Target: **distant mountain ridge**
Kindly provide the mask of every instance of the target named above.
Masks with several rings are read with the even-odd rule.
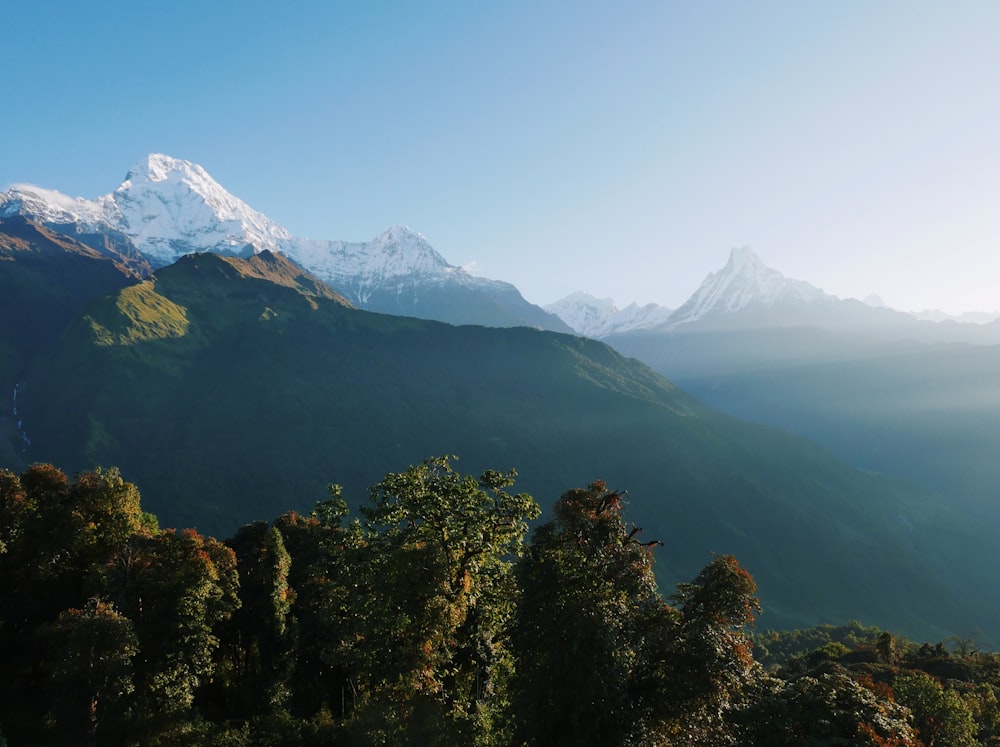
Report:
[[[874,294],[863,301],[831,295],[805,281],[789,278],[766,264],[748,247],[732,248],[727,263],[719,270],[709,274],[687,301],[674,311],[652,304],[639,308],[635,303],[620,311],[611,299],[598,299],[583,293],[576,293],[544,307],[556,314],[579,334],[603,340],[630,334],[670,335],[697,332],[797,327],[810,327],[833,330],[855,329],[876,337],[911,336],[915,339],[937,342],[951,341],[990,344],[1000,343],[1000,325],[996,321],[1000,314],[981,313],[952,316],[939,312],[908,313],[889,308]]]
[[[635,303],[620,311],[611,299],[599,300],[586,294],[575,293],[544,308],[558,315],[578,333],[601,339],[612,335],[649,330],[667,331],[693,324],[706,325],[746,324],[748,315],[774,315],[790,308],[800,309],[818,305],[827,306],[840,300],[805,282],[788,278],[777,270],[765,265],[749,247],[732,248],[726,265],[718,271],[710,274],[684,304],[672,311],[655,303],[639,308]]]
[[[545,310],[558,316],[575,331],[584,336],[599,339],[611,334],[658,326],[666,322],[670,317],[672,310],[652,303],[643,306],[633,303],[622,309],[617,308],[612,299],[599,299],[582,292],[578,292],[545,306]]]
[[[732,249],[727,263],[720,271],[710,274],[692,296],[670,316],[669,325],[673,327],[730,315],[740,311],[787,306],[805,306],[818,303],[827,303],[838,300],[806,282],[787,278],[779,271],[765,265],[749,247]]]
[[[0,217],[24,217],[71,236],[120,236],[126,239],[123,253],[139,253],[154,268],[165,267],[187,253],[208,252],[241,257],[264,251],[283,253],[359,307],[367,310],[421,317],[454,323],[475,323],[493,326],[532,326],[559,331],[571,331],[561,320],[525,300],[514,286],[506,282],[476,277],[448,263],[420,234],[403,226],[393,226],[367,243],[299,238],[225,190],[200,165],[161,154],[150,154],[130,169],[124,181],[113,192],[92,200],[69,197],[53,190],[19,183],[0,196]]]

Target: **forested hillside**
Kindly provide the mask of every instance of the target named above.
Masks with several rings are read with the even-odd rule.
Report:
[[[78,474],[72,481],[50,464],[0,474],[0,648],[3,664],[0,727],[9,744],[198,745],[417,744],[468,745],[793,745],[818,743],[868,745],[981,744],[998,735],[1000,660],[967,646],[952,654],[944,645],[916,648],[884,631],[853,638],[854,648],[832,642],[829,633],[761,636],[767,654],[784,650],[782,668],[766,671],[753,657],[750,627],[760,609],[755,582],[734,556],[714,556],[695,578],[664,599],[652,574],[657,547],[673,538],[650,538],[627,519],[623,495],[598,482],[565,492],[527,540],[528,522],[540,514],[533,497],[514,491],[514,474],[487,470],[478,479],[456,472],[448,458],[433,458],[378,482],[358,515],[351,512],[337,487],[306,516],[291,511],[272,521],[246,525],[224,543],[190,530],[163,529],[140,506],[139,492],[113,469]]]

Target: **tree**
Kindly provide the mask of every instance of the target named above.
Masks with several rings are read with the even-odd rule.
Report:
[[[64,733],[72,737],[85,733],[87,745],[96,745],[97,729],[111,704],[133,691],[132,659],[138,652],[138,642],[130,621],[114,610],[113,606],[95,598],[83,609],[71,609],[60,614],[58,620],[44,628],[41,634],[46,640],[48,659],[46,666],[52,682],[51,700],[55,718]]]
[[[906,709],[866,687],[841,671],[800,677],[790,682],[774,677],[766,677],[755,685],[752,705],[737,716],[736,744],[742,747],[765,745],[776,747],[797,747],[801,745],[828,745],[832,747],[920,747],[909,722]]]
[[[553,520],[535,529],[529,549],[517,566],[517,577],[522,591],[514,637],[518,664],[516,712],[518,743],[545,745],[617,745],[644,730],[636,687],[642,665],[638,653],[649,627],[672,624],[674,614],[659,598],[652,569],[651,543],[640,544],[638,528],[627,529],[622,517],[624,493],[609,492],[603,482],[595,482],[585,489],[570,490],[555,503]]]
[[[369,534],[362,590],[350,599],[361,625],[352,651],[355,671],[366,673],[368,692],[367,718],[384,723],[390,734],[417,743],[434,738],[438,743],[481,744],[497,739],[508,698],[507,685],[512,665],[506,640],[515,591],[510,560],[519,554],[528,521],[538,516],[539,508],[530,495],[509,493],[516,473],[487,470],[477,479],[454,471],[449,457],[435,457],[399,473],[390,473],[371,490],[371,505],[363,509]]]
[[[684,666],[687,694],[697,693],[710,698],[714,709],[724,709],[726,700],[747,681],[756,666],[750,651],[752,644],[746,631],[762,608],[756,596],[756,584],[751,576],[733,556],[716,557],[702,570],[693,582],[680,584],[672,599],[680,611],[679,629],[676,641],[670,650],[677,663],[696,660],[695,666]]]
[[[84,631],[106,630],[120,615],[108,602],[114,595],[105,593],[105,579],[137,535],[153,524],[139,509],[139,490],[123,480],[116,469],[81,472],[70,482],[62,471],[49,464],[34,464],[18,476],[6,470],[0,472],[0,540],[5,550],[0,556],[0,656],[7,674],[0,686],[0,715],[14,741],[32,741],[35,726],[43,722],[49,675],[41,670],[40,662],[54,662],[46,648],[51,642],[51,635],[70,625],[75,632],[70,640],[77,641]],[[78,619],[68,610],[85,610]],[[68,670],[59,670],[68,684]],[[102,600],[97,608],[89,598]]]
[[[913,715],[913,722],[920,739],[926,747],[971,747],[977,744],[977,728],[969,706],[955,690],[945,688],[937,680],[923,672],[914,670],[896,678],[892,686],[898,703],[909,708]]]
[[[291,612],[295,630],[296,649],[289,684],[291,692],[290,709],[300,716],[314,716],[325,713],[331,720],[334,715],[342,722],[350,717],[359,696],[359,672],[352,652],[360,622],[354,609],[362,605],[357,596],[363,594],[365,533],[356,520],[344,525],[349,512],[338,485],[330,486],[330,498],[317,504],[311,515],[303,516],[291,511],[274,521],[291,559],[287,583],[294,601]]]
[[[294,593],[289,584],[291,557],[285,547],[281,532],[275,527],[259,522],[241,528],[227,544],[234,549],[240,584],[239,592],[240,604],[227,628],[226,663],[234,669],[230,674],[231,690],[235,691],[235,714],[245,719],[253,715],[268,714],[285,707],[289,696],[289,681],[294,663],[295,625],[291,612]]]
[[[889,665],[895,664],[899,657],[895,638],[890,632],[884,631],[879,635],[876,645],[876,650],[882,662]]]
[[[191,715],[196,693],[214,672],[214,656],[219,644],[217,630],[239,606],[237,569],[233,550],[217,541],[189,529],[180,532],[165,530],[153,536],[135,538],[136,559],[131,569],[123,610],[133,622],[142,654],[136,661],[135,676],[139,710],[145,728],[153,729]]]

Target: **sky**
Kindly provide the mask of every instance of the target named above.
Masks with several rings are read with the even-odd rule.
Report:
[[[750,246],[766,264],[841,297],[878,296],[903,310],[1000,311],[1000,4],[993,0],[677,1],[505,0],[501,2],[382,2],[378,0],[190,1],[32,0],[6,3],[1,15],[0,190],[21,181],[92,199],[113,190],[142,156],[155,151],[200,164],[226,189],[298,236],[364,241],[399,223],[421,232],[448,261],[478,275],[514,283],[528,300],[543,305],[578,290],[618,302],[679,306],[735,247]]]

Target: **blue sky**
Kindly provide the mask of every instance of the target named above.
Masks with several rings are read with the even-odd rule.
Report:
[[[844,297],[877,293],[900,309],[1000,310],[1000,3],[899,1],[769,2],[388,2],[173,0],[164,3],[36,0],[6,4],[2,16],[3,109],[0,113],[0,187],[26,181],[77,196],[95,197],[116,188],[133,162],[153,151],[201,163],[225,188],[298,235],[365,241],[395,223],[420,231],[448,260],[480,275],[514,282],[529,300],[544,304],[578,289],[618,301],[679,305],[733,248],[749,244],[768,265]]]

